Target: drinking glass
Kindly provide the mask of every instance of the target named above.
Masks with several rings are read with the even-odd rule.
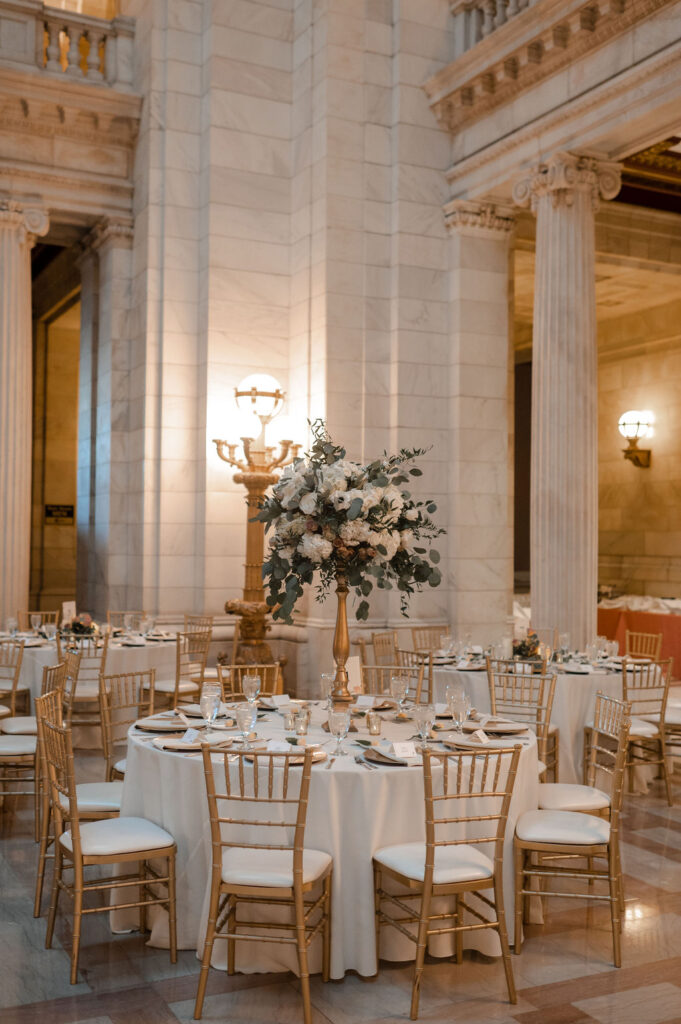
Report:
[[[38,613],[32,613],[30,617],[30,623],[32,628],[35,633],[37,633],[42,623],[42,616]]]
[[[465,696],[465,690],[462,682],[458,679],[453,679],[447,682],[445,690],[445,700],[448,704],[453,697]]]
[[[597,636],[596,640],[598,647],[598,657],[605,657],[607,654],[607,649],[608,641],[605,636]]]
[[[586,645],[586,653],[587,661],[592,664],[595,664],[598,658],[599,648],[598,642],[592,642]]]
[[[570,649],[570,638],[569,633],[563,633],[559,634],[558,641],[559,647],[564,659],[567,659]]]
[[[414,717],[420,734],[422,749],[425,749],[435,721],[435,708],[431,705],[426,704],[417,706]]]
[[[48,640],[54,640],[57,630],[57,625],[54,623],[46,623],[43,628],[45,635]]]
[[[237,725],[242,737],[243,747],[244,750],[250,750],[251,746],[248,738],[250,733],[254,729],[257,719],[257,710],[255,706],[247,702],[240,704],[236,711],[236,715]]]
[[[617,640],[612,640],[607,642],[607,656],[611,658],[616,658],[619,654],[619,644]]]
[[[124,616],[124,627],[126,632],[131,634],[134,624],[134,615],[130,613],[126,613]]]
[[[327,707],[330,711],[332,704],[331,695],[334,688],[335,678],[333,673],[321,673],[320,678],[320,687],[322,700],[326,701]]]
[[[374,711],[367,711],[366,720],[369,734],[372,736],[381,736],[382,720],[380,715]]]
[[[470,700],[465,692],[460,692],[457,694],[452,694],[448,702],[450,711],[455,725],[456,732],[462,735],[463,729],[463,723],[467,720],[470,707]]]
[[[343,756],[347,753],[343,747],[342,742],[346,737],[350,727],[351,721],[351,715],[349,709],[344,709],[340,710],[331,710],[328,714],[328,723],[330,732],[337,739],[336,747],[333,752],[333,756]]]
[[[391,695],[398,703],[398,708],[397,713],[398,717],[404,716],[403,704],[408,692],[409,684],[409,678],[402,676],[392,676],[390,682],[390,689]]]
[[[6,629],[11,635],[15,635],[17,631],[18,627],[18,620],[14,617],[8,617],[6,620]]]
[[[219,685],[207,683],[204,683],[201,693],[200,700],[200,708],[206,727],[206,737],[210,734],[212,725],[214,722],[220,706],[221,696],[221,689]]]
[[[471,651],[472,645],[472,632],[467,632],[464,639],[463,654],[465,655],[469,655],[473,652]]]
[[[243,692],[249,704],[254,706],[260,692],[261,686],[261,678],[257,675],[244,675],[242,681]]]
[[[295,732],[297,736],[303,736],[307,735],[310,718],[310,712],[305,709],[300,709],[295,718]]]
[[[291,710],[284,710],[283,715],[283,722],[285,731],[289,732],[295,729],[296,723],[296,713]]]

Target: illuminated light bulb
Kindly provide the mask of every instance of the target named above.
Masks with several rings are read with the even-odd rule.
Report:
[[[629,410],[620,417],[618,424],[618,429],[622,436],[629,440],[634,439],[639,439],[653,436],[653,425],[655,421],[654,414],[649,410]]]
[[[284,396],[279,381],[269,374],[255,373],[249,375],[241,381],[237,388],[236,404],[240,410],[249,410],[264,418],[273,417],[281,407]]]

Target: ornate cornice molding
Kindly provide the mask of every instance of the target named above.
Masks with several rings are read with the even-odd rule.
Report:
[[[424,87],[434,114],[440,124],[453,132],[465,125],[480,119],[576,60],[597,49],[658,11],[672,4],[676,0],[628,0],[627,4],[617,3],[594,4],[592,0],[574,0],[570,3],[553,0],[540,0],[492,32],[426,82]]]
[[[43,206],[27,206],[11,199],[0,199],[0,226],[6,225],[15,230],[19,235],[20,244],[26,243],[31,247],[34,243],[36,238],[46,234],[49,227],[49,215]]]
[[[601,200],[613,199],[619,191],[621,183],[621,164],[609,161],[603,161],[566,152],[558,152],[542,163],[534,166],[514,183],[512,193],[514,202],[521,207],[531,206],[534,213],[541,199],[549,196],[554,207],[572,205],[576,191],[589,192],[593,211],[597,210]]]
[[[505,237],[510,235],[514,227],[513,211],[506,208],[497,206],[493,203],[475,202],[457,199],[451,201],[444,206],[445,224],[450,233],[461,233],[492,234]]]
[[[84,252],[95,252],[106,244],[120,248],[131,248],[133,240],[133,221],[129,218],[106,217],[101,219],[93,228],[82,242]]]

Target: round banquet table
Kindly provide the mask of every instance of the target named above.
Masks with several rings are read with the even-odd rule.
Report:
[[[590,667],[589,674],[557,673],[551,721],[559,731],[560,747],[559,780],[563,783],[582,783],[583,728],[593,717],[596,694],[600,690],[609,696],[622,699],[622,681],[621,672],[595,670]],[[482,712],[490,712],[489,685],[485,669],[473,671],[460,670],[450,666],[442,666],[434,671],[433,684],[433,700],[440,702],[445,700],[446,684],[454,678],[458,678],[464,686],[475,708]]]
[[[333,855],[331,977],[340,980],[349,969],[369,977],[377,972],[374,927],[372,853],[386,845],[425,840],[422,767],[382,766],[371,772],[355,762],[353,755],[361,749],[353,745],[354,732],[344,742],[349,756],[339,757],[327,771],[326,761],[312,767],[305,845]],[[168,752],[155,747],[151,735],[138,732],[134,727],[130,730],[121,815],[144,816],[171,832],[177,843],[177,911],[179,948],[195,948],[201,956],[208,912],[211,847],[202,758],[199,754]],[[523,744],[507,826],[504,859],[504,899],[509,930],[513,927],[513,872],[512,839],[518,815],[537,806],[538,789],[536,737],[530,732],[498,743],[509,747],[514,740]],[[240,972],[297,971],[295,948],[277,944],[237,943],[236,966]],[[393,929],[383,929],[380,956],[392,960],[413,960],[416,947]],[[464,933],[464,945],[491,955],[500,955],[498,936],[491,931]],[[335,741],[320,727],[327,714],[322,704],[313,704],[308,740],[326,744],[327,751]],[[152,907],[150,945],[168,948],[167,914]],[[283,717],[275,711],[257,723],[259,738],[284,739]],[[413,735],[415,723],[396,724],[392,712],[384,716],[383,737],[406,739]],[[116,931],[137,927],[133,910],[112,913],[112,926]],[[212,965],[226,970],[226,941],[216,942]],[[321,943],[314,942],[310,951],[310,970],[321,970]],[[430,949],[436,955],[452,955],[449,938],[440,938]],[[369,735],[360,720],[358,737]],[[480,802],[480,810],[470,809],[470,813],[490,813]]]

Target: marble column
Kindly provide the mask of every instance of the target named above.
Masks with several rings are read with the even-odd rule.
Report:
[[[25,206],[10,200],[0,198],[0,567],[0,628],[4,628],[6,618],[28,608],[31,516],[32,376],[32,336],[30,251],[36,236],[46,234],[49,216],[42,208]]]
[[[520,205],[530,205],[536,216],[536,243],[532,383],[531,526],[530,554],[532,623],[536,627],[555,627],[570,634],[571,646],[582,648],[596,636],[598,535],[597,344],[595,304],[595,259],[594,216],[600,200],[614,198],[620,187],[619,165],[560,151],[532,170],[514,185],[513,198]]]
[[[471,631],[475,642],[485,643],[503,637],[512,608],[513,568],[513,521],[511,359],[510,315],[512,292],[511,270],[513,219],[512,211],[486,203],[455,200],[444,206],[449,239],[450,273],[449,292],[449,406],[450,450],[448,535],[450,584],[450,623],[459,636]]]

